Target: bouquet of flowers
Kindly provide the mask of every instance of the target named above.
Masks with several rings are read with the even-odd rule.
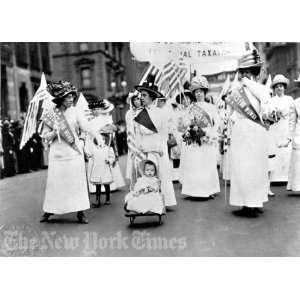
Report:
[[[189,124],[183,135],[183,140],[186,144],[187,145],[194,144],[192,143],[197,144],[200,146],[204,143],[209,143],[212,139],[212,134],[211,130],[212,122],[209,115],[200,107],[196,105],[192,105],[189,111],[189,114],[191,117]]]
[[[205,142],[206,142],[206,136],[205,132],[201,127],[196,124],[195,120],[193,120],[184,133],[182,137],[183,137],[183,141],[184,141],[186,145],[197,144],[200,146]]]

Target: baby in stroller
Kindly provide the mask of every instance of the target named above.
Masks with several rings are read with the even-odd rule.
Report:
[[[157,168],[154,162],[150,160],[144,160],[142,163],[142,176],[138,178],[133,190],[125,196],[125,209],[127,212],[129,211],[143,214],[148,213],[153,213],[161,215],[164,213],[165,207],[162,195],[160,189],[160,181],[157,177]]]

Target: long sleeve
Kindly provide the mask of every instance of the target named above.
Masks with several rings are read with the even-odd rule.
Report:
[[[296,102],[291,103],[290,107],[289,116],[289,138],[292,139],[294,135],[296,127],[297,120],[298,114],[297,116],[296,103],[297,100],[294,101]]]
[[[56,138],[56,133],[54,133],[54,132],[48,125],[44,124],[43,129],[41,135],[42,139],[48,144],[51,144],[54,139]]]

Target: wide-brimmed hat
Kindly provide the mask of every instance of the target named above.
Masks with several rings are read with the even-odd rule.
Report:
[[[89,105],[88,103],[89,109],[93,110],[97,109],[98,112],[103,113],[107,113],[111,112],[114,108],[114,105],[106,99],[94,99],[96,100],[89,101]]]
[[[193,99],[193,95],[191,91],[189,90],[184,90],[184,91],[178,94],[175,98],[176,102],[179,104],[183,103],[182,102],[182,98],[183,100],[186,96],[188,97],[192,100]]]
[[[69,82],[67,81],[60,81],[56,82],[52,82],[47,85],[47,89],[50,94],[54,97],[52,100],[53,102],[57,104],[60,103],[63,99],[65,97],[69,94],[74,94],[76,98],[77,96],[77,91],[76,87]]]
[[[285,76],[281,74],[277,74],[274,78],[272,83],[271,86],[273,88],[278,84],[282,84],[286,85],[286,88],[289,84],[289,79],[285,77]]]
[[[263,62],[257,50],[255,48],[252,52],[245,55],[241,57],[238,61],[238,65],[237,69],[257,68],[259,68],[262,66]]]
[[[209,88],[209,84],[207,80],[204,76],[197,76],[199,77],[194,77],[191,82],[190,89],[190,90],[192,93],[197,90],[200,89],[201,89],[207,92]]]
[[[158,91],[158,86],[154,84],[155,80],[155,75],[149,74],[146,80],[146,81],[143,82],[142,85],[137,85],[136,84],[135,89],[140,92],[144,90],[155,96],[155,98],[164,98],[164,95]]]

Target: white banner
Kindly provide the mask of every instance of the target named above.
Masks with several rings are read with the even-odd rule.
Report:
[[[207,75],[212,74],[219,73],[223,71],[232,71],[236,69],[238,59],[253,47],[252,43],[238,42],[185,42],[179,43],[157,42],[152,43],[130,43],[131,52],[138,61],[147,61],[154,65],[160,69],[171,60],[178,61],[179,57],[183,58],[186,65],[192,71],[196,70],[197,74]]]

